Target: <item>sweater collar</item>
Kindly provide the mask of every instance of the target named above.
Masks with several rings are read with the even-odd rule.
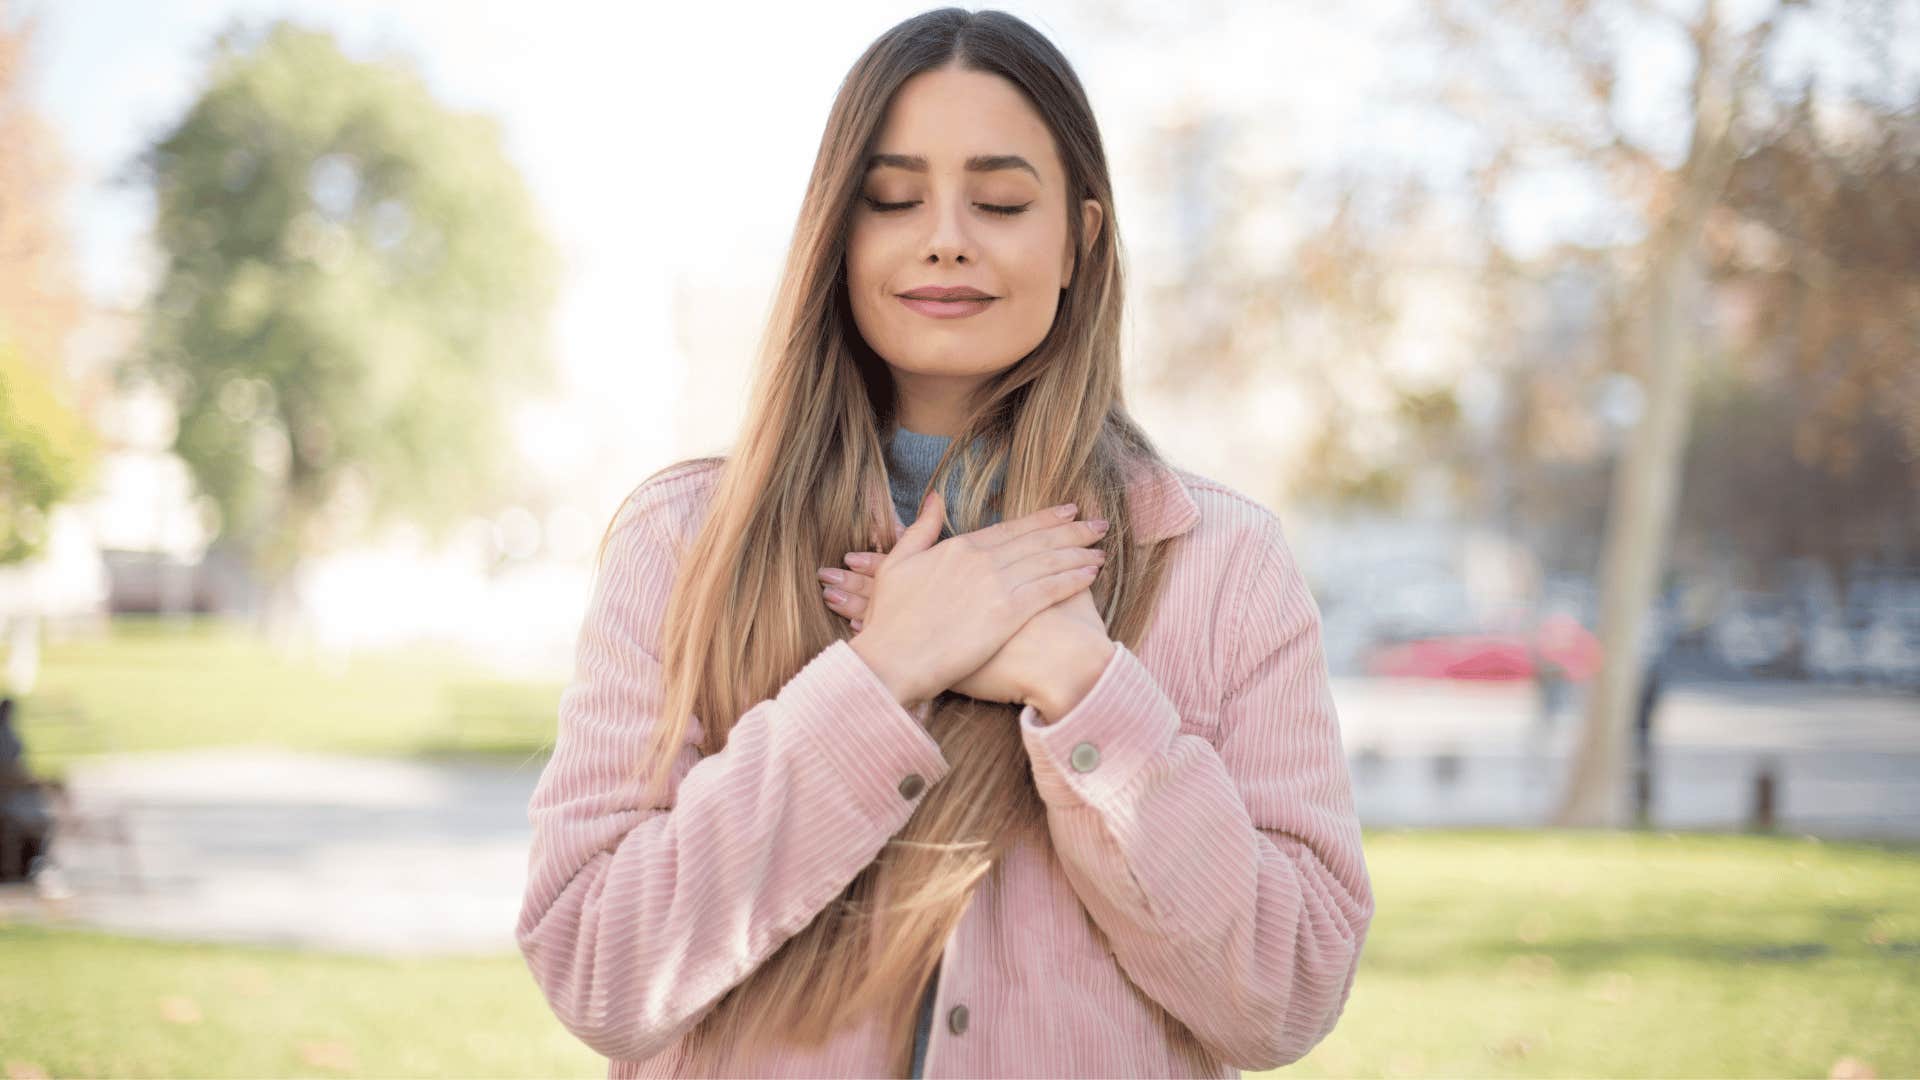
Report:
[[[895,508],[907,521],[917,514],[920,495],[926,488],[941,457],[953,441],[953,436],[924,434],[896,426],[888,445],[888,477]],[[960,474],[957,469],[949,473],[944,492],[950,503],[957,498],[960,488]],[[996,491],[1003,481],[1003,473],[995,476],[991,486]]]
[[[1135,542],[1145,544],[1167,539],[1188,532],[1200,519],[1200,510],[1177,469],[1158,462],[1129,462],[1126,468],[1126,479]],[[923,490],[933,467],[953,437],[919,434],[896,427],[891,445],[900,475],[890,475],[889,503],[899,528],[906,526],[893,495],[902,490],[910,492],[906,501],[912,501]]]

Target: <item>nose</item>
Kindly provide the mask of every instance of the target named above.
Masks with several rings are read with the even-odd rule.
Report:
[[[933,200],[932,231],[926,242],[928,261],[938,264],[943,258],[960,264],[974,257],[971,237],[965,212],[966,204],[964,197],[947,197]]]

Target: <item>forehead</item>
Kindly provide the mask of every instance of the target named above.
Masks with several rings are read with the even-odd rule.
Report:
[[[1043,182],[1057,182],[1063,171],[1051,134],[1036,108],[1014,84],[1000,75],[982,72],[944,69],[919,73],[904,83],[889,104],[875,147],[876,154],[924,157],[934,171],[961,171],[970,157],[1016,155],[1030,162]],[[1015,169],[1010,174],[1026,176],[1025,170]]]

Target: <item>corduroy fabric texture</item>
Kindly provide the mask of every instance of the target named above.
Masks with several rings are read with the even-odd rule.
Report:
[[[1180,468],[1129,467],[1128,494],[1136,542],[1172,541],[1166,583],[1138,650],[1120,643],[1086,696],[1050,724],[1026,706],[1017,721],[1048,824],[1046,836],[1014,845],[977,891],[942,951],[924,1065],[925,1076],[1222,1076],[1281,1067],[1305,1055],[1332,1030],[1348,1002],[1375,907],[1314,602],[1274,512],[1231,488]],[[537,984],[562,1026],[609,1059],[610,1077],[713,1076],[721,1063],[688,1058],[683,1037],[737,984],[834,899],[901,828],[951,765],[923,724],[925,705],[904,709],[843,637],[825,646],[773,694],[738,717],[721,752],[702,755],[703,722],[694,716],[665,794],[654,799],[633,772],[661,719],[660,618],[684,547],[706,515],[721,463],[702,460],[664,471],[636,488],[623,505],[598,568],[578,639],[574,672],[560,699],[555,747],[528,806],[533,835],[516,939]],[[883,1076],[891,1034],[870,1023],[852,1025],[819,1047],[779,1046],[735,1073],[805,1077]]]

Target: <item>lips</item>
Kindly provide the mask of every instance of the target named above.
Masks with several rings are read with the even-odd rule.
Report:
[[[903,305],[916,312],[929,317],[950,319],[974,315],[986,309],[994,302],[994,298],[941,300],[937,299],[923,299],[916,296],[901,295],[897,297]]]
[[[930,285],[916,288],[898,295],[904,299],[940,300],[944,301],[959,300],[989,300],[995,297],[971,287],[955,286],[936,286]]]

